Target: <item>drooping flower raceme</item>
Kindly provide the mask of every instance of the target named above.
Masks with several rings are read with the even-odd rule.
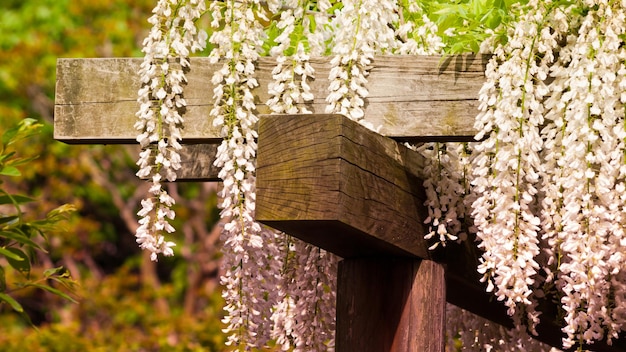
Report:
[[[271,313],[278,293],[275,288],[280,277],[280,252],[273,231],[263,228],[254,220],[255,202],[255,165],[257,133],[255,127],[258,120],[252,89],[259,85],[255,77],[255,65],[262,47],[264,35],[263,28],[257,19],[267,19],[259,1],[240,1],[230,0],[225,2],[212,2],[210,7],[213,18],[212,25],[215,29],[210,39],[215,48],[210,55],[211,62],[221,65],[212,78],[215,103],[210,113],[215,127],[220,127],[224,138],[217,152],[215,165],[220,168],[219,176],[223,181],[223,188],[220,192],[221,216],[225,223],[222,235],[224,256],[222,261],[223,273],[221,281],[225,288],[223,295],[226,302],[226,315],[223,320],[226,325],[224,332],[228,334],[228,345],[239,350],[265,346],[271,334]]]
[[[359,0],[342,1],[343,8],[337,13],[331,24],[334,30],[334,34],[331,49],[334,56],[331,62],[331,68],[328,79],[330,83],[326,112],[343,114],[351,119],[359,122],[374,131],[378,126],[374,126],[363,120],[365,99],[368,95],[366,85],[370,67],[375,54],[390,53],[397,45],[393,25],[398,19],[397,3],[393,1]]]
[[[519,326],[515,328],[509,329],[454,306],[448,303],[446,310],[447,330],[453,334],[447,334],[446,339],[446,346],[450,346],[450,350],[456,350],[457,339],[462,343],[462,351],[510,352],[517,352],[521,351],[530,352],[559,352],[560,350],[551,347],[532,338],[525,330],[524,326]]]
[[[527,310],[529,324],[536,323],[532,295],[544,286],[541,295],[560,300],[564,314],[564,347],[617,337],[623,329],[624,310],[620,304],[626,296],[624,278],[624,233],[625,129],[624,106],[626,85],[622,76],[626,59],[623,39],[625,15],[623,2],[586,1],[574,3],[568,2],[530,1],[528,12],[523,15],[508,43],[496,51],[497,59],[491,62],[487,70],[487,82],[481,92],[482,113],[477,120],[477,126],[487,138],[475,148],[474,192],[479,195],[474,204],[474,219],[485,254],[480,269],[498,297],[514,310]],[[536,271],[541,264],[543,275]]]
[[[395,53],[402,55],[431,55],[442,54],[445,46],[441,37],[437,34],[438,26],[430,20],[416,0],[406,0],[404,6],[399,10],[403,11],[403,15],[399,21],[395,32],[396,38],[400,40],[396,47]]]
[[[335,304],[337,257],[321,249],[284,234],[276,233],[274,240],[281,253],[282,267],[273,275],[276,279],[276,301],[270,318],[274,324],[270,335],[284,350],[303,351],[323,351],[332,350],[334,345],[335,319]],[[309,55],[304,47],[312,48],[311,43],[321,38],[307,30],[310,26],[310,21],[316,21],[320,16],[304,16],[305,11],[320,5],[304,1],[287,1],[268,4],[271,11],[278,11],[278,5],[283,6],[277,26],[280,31],[274,41],[278,44],[271,49],[270,54],[276,57],[276,65],[272,72],[273,81],[269,82],[268,91],[271,97],[266,104],[273,113],[304,114],[311,113],[305,104],[313,101],[314,97],[308,82],[314,78],[315,71],[309,62]],[[320,42],[312,47],[319,48]],[[322,24],[315,24],[322,29]]]
[[[180,158],[178,151],[182,148],[180,144],[181,136],[180,128],[183,120],[179,110],[185,107],[186,103],[182,95],[186,80],[183,69],[189,68],[189,53],[205,48],[207,36],[206,32],[197,30],[195,22],[205,10],[204,0],[185,0],[171,1],[161,0],[157,4],[149,21],[153,26],[143,44],[144,59],[139,70],[142,86],[138,93],[139,110],[136,115],[139,119],[134,126],[140,133],[137,139],[142,149],[137,165],[141,168],[136,175],[142,178],[147,178],[153,183],[149,191],[150,197],[141,201],[142,209],[137,213],[141,218],[136,234],[140,247],[150,251],[152,260],[156,261],[159,253],[169,256],[173,255],[173,242],[166,240],[163,234],[173,232],[174,228],[168,222],[174,218],[174,211],[170,208],[176,203],[162,186],[162,180],[175,181],[177,171],[180,167]]]
[[[538,283],[537,276],[539,265],[536,259],[540,252],[539,243],[540,219],[534,211],[542,167],[539,153],[544,143],[539,133],[543,122],[544,109],[541,102],[548,92],[544,82],[549,73],[549,67],[554,57],[552,52],[556,44],[555,35],[545,26],[546,18],[550,15],[549,2],[539,2],[516,23],[507,44],[497,49],[486,71],[487,81],[480,92],[481,110],[475,125],[480,132],[476,138],[480,139],[486,136],[485,140],[475,145],[474,170],[474,192],[478,195],[473,205],[473,216],[480,242],[478,246],[485,251],[479,269],[488,285],[488,291],[493,291],[500,300],[504,301],[510,315],[516,315],[519,310],[526,311],[531,332],[538,320],[538,314],[534,308],[533,291]]]
[[[565,313],[565,331],[564,348],[580,342],[590,343],[603,338],[616,338],[623,329],[624,309],[616,302],[623,302],[625,284],[623,270],[626,220],[623,215],[624,203],[625,136],[624,121],[625,84],[623,76],[626,57],[623,38],[626,14],[623,3],[585,2],[589,9],[576,25],[577,36],[570,38],[559,56],[558,64],[552,67],[552,95],[547,101],[549,123],[544,130],[545,139],[551,142],[546,144],[545,157],[552,173],[546,176],[546,195],[543,201],[545,237],[549,244],[549,261],[546,266],[556,273],[556,284]]]
[[[428,208],[428,216],[424,221],[430,228],[424,238],[433,242],[430,249],[435,249],[440,245],[444,247],[448,241],[463,241],[467,239],[469,233],[473,228],[470,223],[470,206],[466,203],[469,198],[470,188],[468,147],[466,143],[426,143],[417,149],[429,162],[424,169],[424,187],[426,194],[426,201],[424,205]]]
[[[269,84],[268,92],[272,97],[267,103],[272,113],[286,113],[290,114],[303,113],[312,113],[302,104],[314,100],[308,80],[315,78],[315,72],[309,61],[309,55],[305,50],[306,38],[295,37],[295,33],[304,33],[304,12],[309,6],[308,2],[301,3],[300,1],[292,0],[281,4],[288,8],[280,12],[280,19],[277,24],[277,28],[282,31],[274,41],[278,44],[270,49],[270,55],[276,56],[276,65],[272,71],[273,81]],[[280,10],[276,7],[275,11]]]

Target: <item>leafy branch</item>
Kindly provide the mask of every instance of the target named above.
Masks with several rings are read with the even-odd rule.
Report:
[[[0,138],[0,307],[4,304],[8,304],[13,310],[23,316],[26,320],[30,320],[23,307],[11,294],[19,290],[29,287],[43,290],[72,302],[77,302],[69,294],[54,286],[61,286],[65,291],[72,292],[75,284],[68,272],[62,267],[46,269],[41,275],[34,275],[31,271],[37,252],[47,253],[42,244],[46,242],[48,232],[58,229],[58,223],[74,212],[75,208],[71,205],[63,205],[49,212],[43,219],[33,220],[27,220],[22,209],[23,205],[36,201],[28,196],[10,193],[7,179],[22,176],[19,167],[27,164],[37,157],[22,157],[13,149],[16,143],[37,134],[42,125],[31,119],[24,119],[16,126],[5,131]],[[20,282],[7,283],[7,274],[12,271],[17,272],[22,279]],[[8,275],[12,278],[16,275]]]

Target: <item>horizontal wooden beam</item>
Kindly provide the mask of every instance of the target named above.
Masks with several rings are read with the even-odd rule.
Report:
[[[257,191],[256,220],[295,236],[346,258],[385,254],[426,258],[430,257],[422,226],[425,196],[418,175],[424,161],[418,153],[409,150],[398,142],[375,133],[341,115],[268,115],[260,119],[257,164]]]
[[[453,140],[469,140],[475,134],[473,123],[477,110],[477,97],[484,80],[484,70],[488,57],[484,56],[464,55],[447,57],[433,56],[382,56],[374,59],[368,81],[369,96],[366,100],[365,112],[366,120],[376,126],[380,126],[382,134],[394,138],[417,141],[438,139]],[[136,101],[140,83],[138,72],[142,58],[107,58],[103,59],[59,59],[57,63],[54,133],[56,139],[69,143],[94,144],[133,143],[136,135],[133,126],[136,120],[135,113],[138,109]],[[221,138],[219,130],[213,127],[209,112],[214,102],[211,78],[218,65],[209,63],[208,58],[192,58],[185,95],[188,106],[184,115],[185,123],[183,138],[185,143],[214,142]],[[306,106],[315,113],[323,113],[326,106],[330,57],[311,58],[311,63],[316,71],[311,87],[316,99]],[[260,86],[254,90],[259,115],[271,112],[265,103],[269,98],[267,88],[275,62],[273,58],[262,57],[257,64],[257,75]]]

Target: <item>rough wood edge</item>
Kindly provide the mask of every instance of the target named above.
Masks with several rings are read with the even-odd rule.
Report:
[[[344,257],[370,255],[411,255],[430,258],[421,223],[425,215],[420,210],[425,199],[419,176],[410,172],[402,157],[414,153],[415,160],[419,159],[417,153],[388,138],[382,136],[340,115],[285,115],[281,116],[266,116],[260,120],[257,166],[256,216],[257,220],[301,238]],[[315,236],[313,229],[318,226],[317,230],[329,232],[326,236]],[[305,222],[309,225],[304,228],[300,226]]]
[[[370,94],[366,99],[365,112],[366,119],[375,126],[380,126],[383,135],[404,140],[471,140],[474,134],[473,119],[477,112],[477,96],[484,79],[484,69],[488,56],[462,55],[445,57],[437,56],[384,56],[375,58],[368,78]],[[134,143],[135,134],[133,127],[137,109],[136,96],[140,83],[137,73],[141,58],[75,59],[58,59],[55,101],[55,138],[68,143],[86,144],[97,143]],[[208,58],[192,58],[192,70],[188,74],[188,88],[185,94],[188,106],[183,118],[187,121],[183,135],[184,143],[213,143],[221,138],[219,130],[212,126],[209,111],[213,104],[211,77],[218,65],[209,63]],[[330,57],[311,58],[311,63],[317,70],[316,79],[311,80],[310,85],[316,96],[315,101],[305,105],[315,113],[325,112]],[[258,114],[270,113],[269,108],[263,103],[269,99],[266,88],[271,79],[271,71],[274,66],[274,58],[262,57],[257,66],[259,88],[255,89]]]

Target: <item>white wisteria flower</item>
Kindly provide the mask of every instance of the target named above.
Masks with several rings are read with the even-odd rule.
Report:
[[[207,35],[205,31],[196,29],[195,22],[205,10],[204,1],[194,0],[185,0],[171,1],[161,0],[157,4],[148,22],[153,26],[143,43],[144,58],[139,71],[142,86],[138,92],[139,111],[135,114],[138,119],[134,127],[139,133],[137,140],[142,149],[137,162],[139,169],[137,176],[151,180],[152,184],[149,191],[149,198],[141,201],[142,209],[137,213],[141,218],[136,234],[137,240],[141,248],[150,251],[152,260],[156,261],[160,253],[167,256],[173,255],[173,242],[165,240],[164,233],[171,233],[175,231],[169,222],[176,216],[171,208],[175,202],[162,186],[163,177],[168,181],[176,181],[176,172],[181,166],[181,160],[178,152],[182,147],[179,142],[182,138],[180,128],[183,121],[179,111],[187,105],[182,95],[186,79],[183,70],[189,66],[188,55],[192,52],[203,49],[206,44]]]
[[[220,198],[221,217],[225,223],[222,235],[223,251],[221,282],[225,288],[223,295],[226,302],[225,332],[228,336],[227,344],[238,350],[265,347],[272,334],[272,309],[283,291],[277,290],[280,278],[280,244],[274,231],[263,228],[254,219],[256,201],[255,188],[256,140],[258,136],[255,127],[258,120],[252,89],[259,85],[255,77],[255,64],[262,48],[264,35],[259,19],[268,20],[258,1],[211,2],[210,8],[213,18],[212,25],[215,29],[209,41],[216,46],[209,55],[212,62],[222,64],[214,74],[211,81],[215,86],[213,93],[215,104],[210,113],[215,127],[219,127],[224,138],[218,149],[214,165],[220,168],[219,176],[223,181],[223,187],[219,194]]]
[[[615,303],[624,301],[624,203],[625,136],[624,121],[624,63],[626,59],[623,40],[625,12],[622,2],[587,1],[580,3],[553,3],[549,1],[530,1],[528,10],[515,26],[507,44],[495,50],[496,57],[487,68],[487,81],[481,92],[481,112],[476,123],[479,139],[486,138],[475,147],[474,191],[479,195],[474,204],[474,221],[478,228],[479,246],[486,251],[479,269],[495,294],[506,303],[511,314],[521,309],[529,313],[527,319],[531,328],[538,321],[532,297],[535,293],[560,300],[564,313],[564,347],[618,337],[623,328],[624,309]],[[539,292],[541,285],[547,288],[547,292]]]
[[[591,8],[576,24],[577,37],[570,36],[551,72],[554,80],[551,86],[552,94],[545,104],[550,110],[546,116],[549,122],[544,130],[544,139],[548,140],[544,153],[550,173],[546,174],[546,190],[543,202],[544,216],[542,224],[545,229],[544,239],[550,244],[547,250],[550,279],[556,280],[566,320],[564,347],[569,347],[581,341],[588,343],[607,337],[611,341],[623,330],[623,309],[614,301],[624,301],[624,276],[621,272],[624,267],[624,188],[624,106],[621,100],[625,86],[619,74],[623,69],[626,56],[620,36],[624,31],[624,6],[619,3],[590,3]],[[565,23],[566,13],[559,17]]]
[[[364,107],[368,92],[366,87],[368,74],[375,54],[391,52],[397,45],[392,24],[398,21],[398,11],[396,2],[370,0],[352,1],[342,1],[343,8],[337,13],[331,24],[335,32],[332,43],[332,54],[331,67],[328,78],[330,83],[328,90],[326,113],[337,113],[342,114],[373,130],[379,128],[364,120]]]
[[[429,249],[433,250],[440,245],[444,247],[448,241],[461,241],[466,240],[470,231],[474,232],[470,220],[470,209],[469,205],[470,193],[470,180],[469,175],[470,161],[467,143],[426,143],[417,149],[429,162],[424,169],[424,187],[426,194],[426,201],[424,205],[428,208],[428,217],[423,221],[429,225],[429,232],[423,237],[434,242]]]

